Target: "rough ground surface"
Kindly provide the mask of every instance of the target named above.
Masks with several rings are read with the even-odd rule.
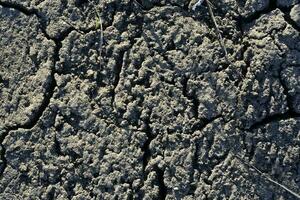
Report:
[[[184,199],[296,199],[293,195],[270,181],[246,164],[249,163],[277,182],[285,186],[296,193],[300,193],[300,3],[296,0],[232,0],[214,1],[216,19],[222,31],[230,57],[231,63],[227,64],[219,44],[205,4],[193,12],[191,8],[196,1],[180,0],[140,0],[136,2],[131,0],[90,1],[82,0],[0,0],[0,163],[0,199]],[[104,40],[101,49],[101,30],[97,29],[95,7],[101,12]]]

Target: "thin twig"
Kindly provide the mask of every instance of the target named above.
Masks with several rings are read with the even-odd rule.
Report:
[[[194,10],[196,10],[197,7],[203,5],[201,4],[205,1],[203,0],[198,0],[194,5],[192,8]]]
[[[217,33],[219,42],[224,52],[226,61],[230,62],[229,61],[228,54],[224,41],[224,40],[222,36],[221,32],[216,21],[214,14],[212,10],[212,8],[211,4],[209,0],[205,0],[207,5],[210,16],[212,20]]]
[[[100,28],[100,47],[99,54],[100,60],[100,64],[99,64],[101,68],[102,57],[102,53],[103,39],[103,28],[102,21],[99,10],[98,8],[95,8],[96,16],[97,17],[96,22],[95,28],[98,29]]]
[[[227,50],[225,45],[224,40],[222,36],[221,32],[217,23],[212,9],[213,5],[212,4],[209,0],[198,0],[196,3],[192,8],[194,10],[197,8],[195,7],[201,6],[204,1],[206,2],[208,8],[209,14],[212,20],[218,36],[218,40],[220,45],[224,52],[226,61],[230,63]]]
[[[140,7],[138,8],[142,8],[140,9],[144,10],[144,6],[136,0],[133,0],[134,3]]]
[[[67,24],[71,27],[76,31],[81,34],[86,34],[84,32],[71,23],[66,20],[62,19],[63,22]]]
[[[258,169],[258,168],[253,165],[252,165],[246,161],[238,155],[235,155],[235,157],[236,157],[244,164],[250,168],[254,169],[256,172],[272,183],[276,185],[285,190],[299,199],[300,199],[300,195],[286,187],[286,186],[283,185],[274,180]]]

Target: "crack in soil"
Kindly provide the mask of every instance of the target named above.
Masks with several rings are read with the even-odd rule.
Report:
[[[241,31],[243,35],[244,33],[243,26],[246,24],[250,23],[260,18],[262,15],[267,14],[277,9],[278,9],[284,14],[284,18],[286,22],[299,32],[300,32],[300,28],[298,24],[293,20],[291,19],[290,12],[293,7],[294,6],[286,7],[278,7],[277,4],[277,0],[270,0],[269,6],[266,8],[260,11],[256,12],[251,15],[246,17],[240,16],[236,19],[238,26],[238,27]]]
[[[219,115],[217,115],[214,117],[210,119],[206,118],[200,118],[198,123],[197,121],[197,123],[193,125],[192,129],[192,133],[196,132],[198,130],[202,130],[210,124],[214,122],[216,120],[220,118],[224,118],[223,117],[220,113]]]
[[[242,68],[242,72],[241,72],[243,77],[246,77],[246,73],[247,74],[250,67],[251,61],[248,59],[245,60],[245,54],[248,49],[250,46],[249,42],[247,41],[245,41],[241,50],[241,60],[243,60],[245,62],[246,66]]]
[[[221,115],[223,114],[219,114],[214,117],[210,119],[206,118],[199,118],[199,114],[198,110],[199,106],[200,103],[195,94],[195,90],[192,95],[189,95],[187,90],[187,86],[188,78],[184,76],[181,82],[182,86],[182,92],[183,96],[187,98],[191,103],[192,101],[192,110],[194,114],[195,120],[196,118],[198,122],[194,124],[193,125],[191,129],[191,134],[192,134],[198,130],[202,130],[208,125],[217,119],[224,117]]]
[[[251,131],[267,124],[278,121],[290,119],[294,118],[298,118],[300,117],[300,113],[295,112],[293,109],[293,103],[291,97],[288,92],[288,89],[285,84],[281,76],[282,66],[279,72],[279,79],[280,83],[284,89],[283,92],[287,99],[287,103],[288,111],[284,113],[280,113],[268,116],[262,120],[258,122],[255,123],[248,128],[240,128],[240,130],[249,131]],[[291,19],[290,14],[289,14],[293,6],[285,8],[278,7],[276,6],[277,2],[277,0],[271,0],[269,6],[269,7],[250,16],[245,18],[241,18],[238,20],[238,24],[241,24],[241,28],[245,23],[250,23],[256,20],[264,14],[267,14],[271,12],[276,9],[278,9],[284,14],[283,16],[286,23],[290,25],[296,30],[300,32],[300,27]],[[244,55],[242,55],[242,59],[246,62],[247,67],[251,64],[244,59]],[[247,69],[246,68],[243,72],[243,73],[244,78],[247,73]],[[280,47],[277,48],[282,51]],[[243,50],[244,53],[247,50]],[[281,58],[284,59],[286,58]]]
[[[282,68],[281,71],[279,73],[279,80],[284,90],[283,91],[283,92],[287,99],[287,103],[288,111],[284,113],[281,113],[273,115],[267,117],[261,121],[254,124],[247,129],[243,129],[246,130],[251,131],[267,124],[278,121],[291,119],[296,118],[300,118],[300,113],[295,112],[292,105],[293,105],[293,103],[291,97],[288,92],[288,89],[282,79],[281,74]]]
[[[198,107],[199,109],[199,103],[200,105],[198,98],[197,100],[197,96],[195,94],[195,90],[192,95],[188,94],[187,87],[188,78],[187,77],[183,77],[182,82],[181,80],[182,88],[182,92],[183,96],[187,98],[191,103],[192,101],[192,110],[194,114],[194,116],[197,120],[199,116]]]
[[[199,153],[200,148],[199,150],[199,144],[198,146],[196,141],[194,144],[195,145],[195,149],[194,154],[192,159],[192,163],[193,169],[198,171],[199,172],[199,161],[198,157]],[[192,185],[191,186],[189,190],[188,194],[193,195],[194,195],[197,188],[197,186],[195,185],[190,184]],[[194,180],[193,173],[192,176],[189,178],[191,179],[191,183],[195,181]]]
[[[248,131],[252,131],[258,128],[266,125],[273,122],[278,122],[278,121],[291,119],[298,118],[300,117],[300,114],[290,110],[284,113],[281,113],[268,116],[262,120],[256,123],[255,123],[248,128],[240,128],[240,130]]]
[[[130,46],[127,50],[127,48],[123,50],[119,53],[119,55],[116,59],[116,63],[114,68],[113,70],[115,74],[115,79],[113,83],[112,97],[112,106],[115,102],[116,89],[119,83],[120,79],[120,73],[121,75],[124,59],[124,57],[126,53],[130,48],[131,50],[131,47]]]
[[[168,189],[164,182],[164,170],[160,169],[161,168],[156,167],[155,171],[156,171],[158,183],[159,189],[159,199],[164,200],[166,199]]]
[[[145,122],[146,128],[145,132],[147,136],[147,139],[142,148],[143,153],[144,151],[143,158],[143,177],[144,175],[143,181],[143,185],[147,177],[147,175],[150,173],[145,171],[148,165],[149,161],[151,157],[150,144],[156,137],[156,136],[152,134],[152,130],[150,126],[150,121],[148,118]],[[159,199],[165,199],[167,194],[167,188],[165,184],[164,183],[164,170],[160,169],[157,165],[154,168],[155,173],[156,171],[157,178],[157,182],[159,189]]]
[[[289,92],[289,90],[284,82],[284,81],[281,74],[283,70],[283,69],[282,65],[281,68],[279,72],[279,81],[281,85],[283,88],[283,92],[286,97],[286,100],[288,109],[288,113],[291,115],[296,115],[298,114],[294,111],[293,106],[293,101],[290,95],[289,94],[288,90]],[[300,117],[300,114],[299,115]]]
[[[33,9],[29,9],[21,5],[12,3],[10,2],[4,2],[0,1],[0,6],[5,7],[3,8],[8,8],[16,10],[26,15],[27,16],[36,15],[39,19],[38,15],[37,10]]]
[[[2,162],[3,160],[3,168],[2,166],[0,172],[0,176],[1,178],[7,165],[7,161],[5,157],[6,150],[3,144],[3,142],[8,135],[10,131],[14,131],[20,129],[20,128],[28,130],[34,127],[38,122],[42,116],[44,112],[48,106],[52,97],[53,96],[56,85],[56,81],[54,77],[54,73],[51,73],[51,80],[47,89],[49,91],[47,92],[46,92],[43,100],[40,106],[37,111],[33,112],[36,114],[34,115],[33,115],[31,120],[30,120],[26,123],[22,125],[17,125],[10,127],[9,126],[1,136],[0,141],[0,143],[2,147],[1,156],[0,155]]]
[[[130,53],[130,51],[136,42],[136,39],[141,37],[142,33],[143,25],[144,21],[144,17],[138,17],[137,15],[137,23],[139,31],[138,31],[137,35],[129,39],[129,46],[124,49],[121,50],[118,55],[116,59],[116,63],[113,70],[115,74],[115,78],[113,84],[113,88],[111,93],[112,97],[112,106],[114,106],[116,91],[116,89],[120,81],[120,74],[121,74],[124,63],[124,61],[128,59],[128,58],[126,59],[124,58],[129,56],[127,55],[125,55]]]
[[[279,78],[278,78],[280,83],[283,88],[283,93],[286,98],[286,101],[288,110],[284,113],[280,113],[268,116],[262,120],[256,123],[255,123],[248,128],[244,129],[240,129],[243,130],[251,131],[253,130],[270,123],[278,121],[291,119],[300,117],[300,113],[297,113],[293,108],[293,102],[292,98],[289,94],[288,90],[289,90],[284,82],[284,81],[281,74],[282,74],[283,68],[284,70],[282,63],[279,72]],[[281,58],[285,60],[285,58],[287,55],[286,54]]]
[[[151,141],[155,139],[156,137],[152,134],[152,130],[150,126],[150,121],[148,118],[145,122],[146,129],[145,132],[147,136],[147,139],[142,148],[143,153],[144,151],[143,158],[143,168],[144,174],[145,176],[145,171],[151,156],[150,145]]]
[[[300,26],[291,18],[290,14],[291,10],[293,7],[292,5],[291,7],[281,8],[281,7],[279,8],[282,13],[284,13],[284,16],[283,16],[286,22],[290,25],[296,30],[299,32],[300,32]]]
[[[74,30],[74,28],[70,28],[65,31],[57,38],[52,38],[46,33],[46,29],[43,24],[42,19],[39,15],[36,10],[32,9],[32,10],[27,9],[23,6],[5,2],[0,2],[0,6],[7,8],[14,9],[28,16],[35,15],[38,19],[41,31],[48,40],[52,40],[55,44],[55,48],[53,54],[53,67],[50,75],[50,79],[49,84],[44,95],[44,98],[41,104],[29,121],[22,125],[17,125],[9,127],[5,127],[5,131],[1,134],[0,140],[1,148],[2,146],[0,157],[3,162],[0,171],[0,177],[2,177],[5,170],[7,166],[7,161],[5,156],[6,152],[3,142],[8,135],[10,131],[14,131],[20,129],[24,129],[29,130],[33,128],[38,122],[49,105],[50,101],[54,94],[55,89],[57,85],[55,78],[55,72],[56,74],[55,67],[56,63],[60,60],[59,56],[59,52],[62,46],[62,41],[68,36],[70,32]]]
[[[0,137],[1,135],[0,140],[1,147],[0,151],[1,149],[0,154],[0,159],[2,162],[0,165],[0,178],[1,178],[5,169],[7,165],[7,161],[5,155],[6,150],[3,145],[3,143],[2,145],[3,141],[8,134],[7,130],[5,130],[1,133]]]
[[[200,167],[198,159],[199,152],[200,148],[199,150],[198,140],[200,139],[197,139],[194,141],[195,149],[193,157],[192,162],[193,169],[198,171],[201,175]],[[214,121],[222,117],[220,114],[212,119],[205,122],[198,130],[202,130]],[[191,185],[190,189],[189,190],[188,194],[194,195],[195,192],[197,188],[195,185]],[[214,136],[212,133],[212,137],[210,141],[209,139],[209,146],[207,151],[209,151],[210,150],[214,140]],[[195,129],[194,133],[196,131]],[[192,179],[194,179],[193,176]],[[193,182],[192,180],[191,182]]]

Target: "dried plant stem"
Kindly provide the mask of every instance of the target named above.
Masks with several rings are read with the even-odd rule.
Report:
[[[251,164],[247,162],[242,158],[238,155],[235,155],[235,157],[236,157],[244,164],[250,168],[254,169],[255,171],[267,180],[272,183],[278,186],[291,194],[299,199],[300,199],[300,195],[295,192],[291,190],[285,186],[279,183],[268,176],[253,165],[251,165]]]
[[[96,14],[97,19],[96,20],[95,28],[98,29],[100,28],[100,45],[99,54],[100,64],[99,64],[101,67],[102,55],[103,39],[103,26],[102,21],[99,10],[97,9],[99,8],[95,8]]]
[[[226,61],[229,62],[228,53],[223,39],[222,35],[215,18],[212,8],[211,4],[209,0],[205,0],[206,3],[208,8],[209,14],[212,20],[217,33],[219,42],[224,52]]]
[[[66,20],[62,19],[63,22],[67,24],[71,27],[76,31],[79,33],[84,35],[85,34],[84,31],[81,30],[77,27],[71,23]]]
[[[143,8],[143,5],[140,4],[142,3],[140,3],[136,0],[132,1],[141,8]]]

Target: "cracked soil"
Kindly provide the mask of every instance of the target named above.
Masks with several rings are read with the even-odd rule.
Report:
[[[205,3],[193,11],[192,7],[196,1],[182,0],[0,0],[0,200],[25,199],[70,199],[74,200],[105,199],[271,199],[298,199],[295,195],[269,181],[251,166],[295,193],[300,195],[300,0],[210,0],[229,55],[230,64],[225,59]],[[100,13],[103,29],[96,27],[96,8]]]

